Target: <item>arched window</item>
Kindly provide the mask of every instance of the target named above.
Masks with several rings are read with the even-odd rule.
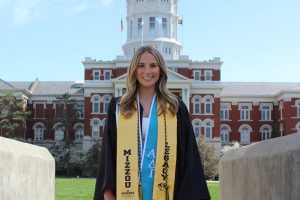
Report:
[[[194,121],[193,119],[192,125],[193,123],[194,133],[196,138],[199,138],[201,134],[201,121],[197,119],[195,119]]]
[[[204,109],[204,113],[207,114],[212,114],[212,103],[214,103],[214,100],[212,96],[208,95],[203,97]]]
[[[64,128],[62,124],[60,123],[54,125],[55,135],[55,141],[62,141],[64,138]]]
[[[298,124],[297,122],[296,128],[296,132],[299,133],[300,133],[300,121]]]
[[[265,125],[263,126],[262,126],[260,130],[261,134],[261,140],[266,140],[271,138],[271,126],[269,125]]]
[[[103,109],[104,113],[107,113],[109,105],[111,98],[109,96],[105,96],[103,99]]]
[[[79,123],[74,126],[75,138],[76,141],[81,141],[83,140],[84,132],[84,128],[83,124]]]
[[[297,116],[299,119],[300,117],[300,100],[297,100],[296,102]]]
[[[204,123],[204,131],[205,139],[212,139],[212,130],[213,124],[212,120],[208,119],[210,120],[205,120]]]
[[[194,104],[194,113],[196,114],[200,114],[201,110],[200,101],[199,99],[195,99]]]
[[[92,134],[92,138],[99,138],[100,134],[100,130],[101,122],[99,119],[96,118],[92,120],[91,123]]]
[[[44,140],[44,132],[45,128],[43,123],[36,123],[36,125],[35,123],[33,127],[34,133],[34,140]]]
[[[100,101],[101,97],[99,95],[95,95],[91,98],[92,106],[92,112],[95,113],[100,113]]]
[[[220,132],[221,142],[224,143],[228,143],[229,141],[229,135],[230,127],[226,126],[228,125],[225,125],[221,126],[221,134]]]
[[[245,125],[242,125],[239,130],[240,132],[240,142],[243,144],[249,144],[250,142],[250,132],[251,128],[250,130],[249,126]]]

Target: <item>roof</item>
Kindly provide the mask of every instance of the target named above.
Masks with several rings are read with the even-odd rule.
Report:
[[[220,82],[223,87],[221,94],[222,97],[233,96],[273,96],[277,95],[280,91],[293,90],[299,90],[300,92],[300,83],[293,83],[273,82]]]
[[[67,92],[71,94],[83,94],[82,84],[78,84],[74,81],[40,81],[38,85],[36,87],[32,94],[35,95],[54,95],[67,93]]]

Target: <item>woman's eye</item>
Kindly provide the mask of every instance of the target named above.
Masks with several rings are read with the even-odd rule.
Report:
[[[151,64],[152,69],[153,68],[157,67],[157,65],[155,64]]]
[[[141,68],[145,66],[143,64],[139,64],[138,67]]]

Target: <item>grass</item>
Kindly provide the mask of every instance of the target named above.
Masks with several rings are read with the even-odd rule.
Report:
[[[55,182],[56,186],[56,196],[55,200],[92,200],[93,198],[95,183],[95,179],[81,178],[56,178]],[[210,183],[209,181],[208,186],[209,190],[212,198],[212,200],[218,200],[219,187],[219,183]]]

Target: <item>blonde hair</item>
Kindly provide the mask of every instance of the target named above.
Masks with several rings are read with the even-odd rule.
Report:
[[[166,86],[168,77],[167,76],[167,68],[164,60],[160,52],[154,48],[149,46],[143,46],[136,51],[131,61],[127,76],[126,92],[122,97],[120,101],[120,110],[122,114],[126,117],[130,117],[135,112],[136,108],[135,102],[138,89],[138,81],[136,77],[136,72],[141,56],[146,52],[151,53],[155,58],[157,62],[160,69],[160,77],[156,84],[156,92],[158,99],[160,102],[159,115],[166,112],[169,109],[173,115],[177,114],[179,102],[176,96],[169,91]],[[170,105],[167,109],[167,103]]]

